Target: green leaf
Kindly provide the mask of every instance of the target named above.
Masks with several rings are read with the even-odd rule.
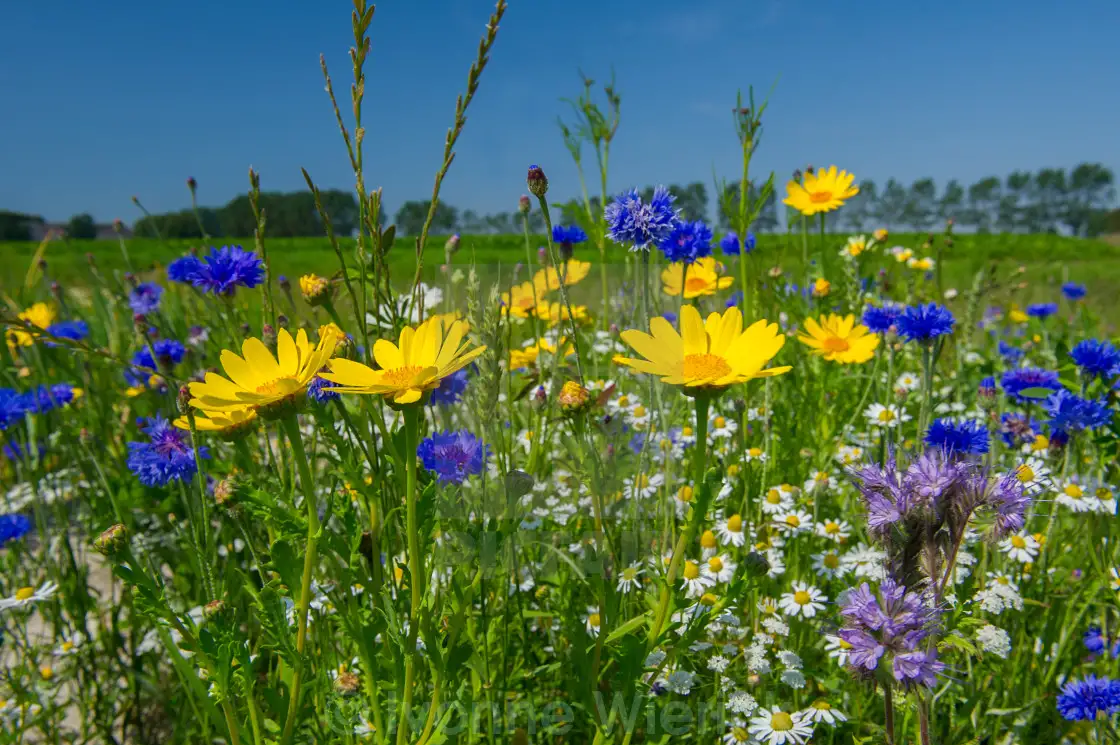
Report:
[[[270,550],[272,568],[280,575],[282,581],[293,594],[299,592],[301,588],[302,572],[302,561],[291,542],[285,539],[275,541]]]
[[[1042,387],[1032,387],[1021,390],[1019,394],[1021,397],[1033,399],[1046,399],[1055,392],[1051,389]]]
[[[650,613],[644,613],[630,619],[620,626],[614,629],[605,639],[605,643],[609,644],[626,635],[640,627],[645,623],[650,616]]]

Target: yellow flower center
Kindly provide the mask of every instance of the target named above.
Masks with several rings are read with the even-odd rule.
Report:
[[[693,380],[698,379],[713,379],[722,377],[731,373],[732,369],[724,358],[714,354],[691,354],[686,356],[683,361],[683,377]]]
[[[816,191],[809,194],[810,201],[815,204],[828,203],[833,197],[833,193],[830,191]]]
[[[639,474],[634,481],[636,487],[640,489],[646,489],[650,484],[650,479],[648,475],[644,474]]]
[[[787,713],[779,711],[772,714],[770,722],[771,728],[775,731],[788,731],[794,729],[794,724],[791,716]]]
[[[1018,549],[1022,549],[1026,547],[1026,542],[1024,538],[1020,536],[1016,535],[1011,537],[1011,544],[1014,548]]]
[[[617,403],[621,407],[626,407],[629,405],[629,401],[628,396],[624,395],[619,398]]]
[[[747,730],[741,727],[733,727],[731,730],[731,734],[735,742],[747,742],[750,740],[750,736]]]
[[[853,648],[852,644],[843,639],[839,639],[839,645],[840,649],[845,650],[849,650]]]
[[[829,521],[825,525],[825,532],[829,534],[836,534],[840,532],[840,526],[837,522]]]
[[[593,627],[598,628],[601,622],[600,615],[599,613],[591,613],[588,618],[588,624]]]
[[[1046,540],[1045,536],[1041,533],[1036,533],[1031,536],[1041,545],[1045,544]]]
[[[726,426],[726,419],[721,416],[715,419],[714,423],[717,428],[722,428]]]
[[[770,504],[778,504],[781,500],[781,496],[780,492],[776,489],[772,488],[767,492],[766,499]]]
[[[636,579],[637,575],[637,570],[632,567],[628,567],[624,569],[622,575],[625,580],[630,581]]]
[[[895,414],[889,409],[883,409],[878,415],[877,419],[881,422],[887,423],[893,421],[895,418]]]
[[[837,569],[840,563],[837,554],[829,553],[823,558],[823,564],[826,568],[833,569]]]
[[[422,372],[424,368],[417,366],[407,366],[393,369],[387,369],[383,371],[383,376],[385,384],[400,388],[408,387],[416,376]]]
[[[718,599],[716,595],[712,593],[704,593],[700,599],[700,604],[710,607],[715,605]]]
[[[740,469],[737,464],[733,464],[727,467],[727,472],[728,476],[733,478],[738,475]]]
[[[1007,586],[1010,582],[1008,578],[1002,576],[997,578],[997,583]]]
[[[1068,496],[1074,499],[1080,499],[1083,495],[1083,491],[1079,485],[1075,484],[1070,484],[1065,486],[1063,492]]]
[[[1037,435],[1034,440],[1031,446],[1031,450],[1034,452],[1039,452],[1047,450],[1049,447],[1049,439],[1044,435]]]
[[[693,436],[693,429],[690,427],[683,427],[681,433],[683,437],[689,437]]]
[[[685,286],[686,290],[695,292],[696,291],[702,291],[706,289],[711,285],[708,279],[701,277],[689,277],[686,279]]]
[[[717,555],[709,560],[709,567],[710,571],[717,573],[723,570],[723,562]]]
[[[831,710],[831,705],[826,701],[822,699],[819,699],[811,704],[812,708],[820,710]]]
[[[683,571],[683,575],[686,580],[693,580],[699,578],[699,567],[695,562],[687,561]]]
[[[811,602],[811,595],[807,591],[801,590],[794,593],[794,601],[799,605],[803,606]]]
[[[691,486],[685,485],[680,488],[677,496],[680,501],[687,503],[693,499],[694,491]]]
[[[74,644],[69,641],[65,641],[60,645],[61,651],[66,652],[73,650]]]
[[[33,587],[23,587],[16,591],[15,595],[15,599],[19,601],[25,601],[29,599],[33,596],[35,591]]]
[[[45,665],[40,668],[40,675],[44,680],[48,680],[52,679],[54,674],[53,669],[49,666]]]
[[[753,447],[748,450],[750,457],[760,457],[763,452],[761,448]]]
[[[790,526],[795,528],[800,527],[801,523],[800,518],[796,515],[790,515],[785,518],[785,522]]]
[[[1029,483],[1035,479],[1035,472],[1027,465],[1025,464],[1020,466],[1016,474],[1021,483]]]
[[[707,530],[702,534],[700,542],[702,547],[707,549],[714,548],[718,545],[715,535],[711,530]]]
[[[740,515],[736,514],[730,517],[727,522],[727,530],[734,532],[742,532],[742,519]]]
[[[1111,492],[1106,487],[1101,487],[1096,490],[1095,495],[1097,499],[1102,500],[1106,500],[1111,498]]]

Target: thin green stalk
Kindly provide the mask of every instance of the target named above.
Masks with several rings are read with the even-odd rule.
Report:
[[[413,405],[404,408],[406,479],[405,491],[406,505],[406,526],[411,594],[407,656],[405,662],[405,677],[396,742],[400,745],[408,741],[408,726],[413,694],[414,679],[420,656],[416,643],[420,623],[419,619],[424,590],[424,566],[421,552],[417,508],[417,455],[420,407]]]
[[[316,561],[320,526],[311,467],[305,452],[297,418],[294,413],[281,420],[281,425],[289,440],[298,471],[307,511],[308,535],[299,601],[296,607],[297,615],[297,652],[302,656],[306,644],[307,622],[311,593],[311,580]],[[281,740],[281,745],[290,745],[299,709],[299,698],[305,664],[303,659],[293,672],[291,694]]]

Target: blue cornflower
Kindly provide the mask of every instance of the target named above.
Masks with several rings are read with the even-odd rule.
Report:
[[[932,447],[939,447],[950,454],[961,455],[981,455],[989,451],[989,434],[983,423],[973,420],[966,420],[958,422],[945,418],[935,420],[929,428],[925,440],[926,444]]]
[[[744,298],[744,293],[740,290],[735,290],[725,303],[725,308],[735,307],[741,304]]]
[[[1022,391],[1033,388],[1045,388],[1055,392],[1061,388],[1058,373],[1053,371],[1037,368],[1017,368],[1004,373],[1001,378],[1001,386],[1010,397],[1023,403],[1035,399],[1021,395]]]
[[[1099,654],[1104,651],[1107,645],[1107,640],[1103,635],[1100,626],[1090,626],[1083,634],[1083,641],[1084,645],[1089,652],[1095,655]]]
[[[163,290],[161,286],[153,282],[146,282],[138,285],[131,291],[129,298],[129,304],[134,314],[143,315],[158,311]]]
[[[224,246],[218,249],[211,248],[210,252],[199,264],[198,268],[191,274],[189,281],[200,290],[217,295],[231,296],[239,286],[252,288],[260,284],[264,279],[263,263],[255,252],[245,251],[239,246]]]
[[[140,430],[149,436],[149,442],[128,442],[127,466],[144,486],[163,486],[174,480],[188,481],[196,474],[197,466],[191,446],[182,430],[177,429],[164,417],[158,415],[148,420]],[[209,457],[208,448],[199,446],[199,455],[203,458]]]
[[[0,547],[2,547],[10,541],[20,539],[30,532],[32,526],[29,518],[21,514],[15,513],[11,514],[0,515]]]
[[[726,255],[738,255],[742,252],[749,254],[753,252],[757,245],[756,236],[752,233],[748,231],[745,246],[736,232],[728,232],[720,241],[720,247],[722,252]]]
[[[81,341],[88,337],[89,333],[89,327],[87,321],[77,320],[72,321],[64,321],[53,324],[47,328],[47,333],[55,337],[68,339],[76,341]],[[56,342],[48,341],[45,343],[49,347],[58,346]]]
[[[435,405],[448,406],[455,403],[460,399],[468,384],[468,370],[464,368],[441,380],[439,386],[432,390],[429,398],[428,405]]]
[[[669,236],[662,241],[659,246],[668,261],[675,262],[693,263],[698,259],[711,255],[711,241],[713,237],[712,231],[703,221],[683,221],[676,224]]]
[[[1085,297],[1087,293],[1085,285],[1072,282],[1067,282],[1062,285],[1061,290],[1064,297],[1070,301],[1076,301]]]
[[[1113,413],[1105,400],[1084,399],[1063,388],[1050,395],[1042,404],[1043,408],[1051,417],[1048,423],[1055,432],[1070,433],[1085,430],[1089,430],[1108,425],[1113,417]]]
[[[1083,374],[1091,378],[1098,377],[1109,379],[1120,374],[1120,351],[1111,342],[1092,339],[1088,339],[1080,342],[1071,350],[1070,355]]]
[[[668,237],[679,220],[678,212],[672,205],[675,198],[665,187],[659,186],[655,190],[649,203],[645,204],[635,189],[617,196],[605,209],[605,219],[608,224],[608,234],[614,242],[631,244],[631,250],[650,250],[651,244],[658,244]]]
[[[13,424],[22,421],[28,410],[29,401],[26,395],[10,388],[0,388],[0,430],[6,429]]]
[[[987,376],[981,380],[978,386],[978,395],[982,398],[990,398],[996,396],[997,385],[993,376]]]
[[[189,255],[177,259],[171,262],[167,268],[167,276],[169,280],[181,283],[193,283],[195,277],[201,270],[203,266],[201,261],[193,255]]]
[[[31,449],[16,441],[11,441],[3,445],[2,451],[5,458],[11,461],[24,461],[29,457]],[[43,442],[39,442],[34,449],[37,457],[41,459],[46,453],[46,447]]]
[[[564,245],[572,245],[582,243],[588,240],[587,234],[578,225],[567,226],[555,225],[552,230],[552,239],[554,243]]]
[[[899,334],[907,340],[927,343],[931,343],[936,337],[951,333],[955,324],[955,320],[951,312],[943,306],[932,302],[927,304],[907,307],[898,318],[897,325]]]
[[[466,431],[437,432],[422,441],[416,451],[425,468],[435,473],[441,483],[461,484],[468,476],[480,473],[486,460],[489,456],[489,447],[474,435]]]
[[[321,404],[340,398],[339,393],[326,389],[334,384],[316,375],[308,385],[306,394],[308,399]],[[324,367],[319,372],[329,372],[328,368]]]
[[[640,431],[636,431],[632,436],[628,442],[628,446],[634,454],[641,454],[647,442],[647,433]]]
[[[1025,351],[1001,340],[998,343],[998,352],[1009,364],[1016,364],[1025,356]]]
[[[1055,314],[1058,310],[1058,305],[1055,303],[1041,303],[1039,304],[1032,304],[1027,306],[1026,311],[1027,315],[1035,318],[1043,319]]]
[[[27,410],[36,413],[44,413],[69,404],[75,398],[75,389],[70,383],[61,383],[48,386],[41,385],[26,394],[27,404]]]
[[[875,333],[887,333],[893,327],[897,326],[902,311],[899,307],[891,305],[880,307],[868,305],[862,316],[862,323],[871,331]]]
[[[152,350],[161,363],[168,367],[173,367],[183,361],[186,351],[185,346],[179,341],[172,339],[160,339],[153,342],[151,352],[147,346],[141,347],[133,356],[131,361],[134,366],[153,370],[159,370],[151,354]]]
[[[1100,712],[1110,716],[1120,710],[1120,681],[1113,681],[1106,677],[1099,678],[1091,674],[1079,681],[1071,681],[1065,684],[1057,700],[1057,708],[1062,717],[1069,721],[1093,721]]]
[[[666,311],[666,312],[662,314],[662,317],[672,325],[676,326],[678,319],[678,315],[670,311]]]
[[[1016,447],[1021,444],[1032,442],[1041,430],[1041,423],[1025,414],[1006,412],[1001,416],[1000,431],[1001,437],[1008,447]]]

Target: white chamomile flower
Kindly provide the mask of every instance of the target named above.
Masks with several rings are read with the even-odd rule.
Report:
[[[837,488],[838,484],[837,480],[828,471],[816,470],[810,476],[804,483],[803,490],[809,493],[814,493],[820,490],[833,490]]]
[[[718,536],[720,541],[731,546],[740,547],[745,544],[745,535],[743,529],[742,517],[737,513],[732,515],[725,520],[720,520],[717,524],[715,531]]]
[[[731,438],[738,429],[738,424],[732,419],[720,415],[713,417],[710,423],[709,432],[710,437],[717,439],[726,439]]]
[[[774,517],[774,525],[780,530],[789,535],[794,535],[805,532],[810,531],[813,525],[811,516],[807,511],[794,509]]]
[[[722,673],[726,670],[730,663],[729,659],[721,654],[717,654],[708,659],[707,666],[708,669],[718,673]]]
[[[752,462],[763,463],[767,460],[767,456],[761,447],[750,447],[745,450],[743,454],[743,459],[750,464]]]
[[[775,486],[768,489],[763,496],[761,502],[761,506],[764,513],[768,515],[776,515],[787,511],[793,507],[793,492],[784,490],[779,486]]]
[[[813,731],[812,723],[806,721],[800,712],[785,712],[777,708],[761,708],[750,721],[749,732],[762,743],[766,745],[804,745],[812,735]]]
[[[848,569],[843,564],[840,553],[835,549],[818,553],[812,555],[812,565],[815,573],[822,578],[830,579],[842,576],[847,573]]]
[[[708,559],[702,567],[702,575],[708,579],[711,584],[730,582],[733,577],[737,565],[728,555],[715,555]]]
[[[846,521],[838,518],[836,519],[826,519],[817,523],[815,529],[816,534],[827,539],[837,543],[845,543],[851,532],[851,525]]]
[[[853,465],[863,460],[865,452],[862,447],[855,445],[841,445],[838,449],[836,457],[843,465]]]
[[[588,606],[585,618],[585,628],[588,634],[593,637],[597,637],[600,633],[602,621],[599,608],[595,606]]]
[[[692,673],[682,670],[678,670],[669,675],[666,682],[666,687],[671,691],[678,694],[687,696],[691,692],[691,688],[695,681],[695,677]]]
[[[367,738],[371,738],[376,734],[377,729],[373,722],[363,716],[358,725],[355,726],[354,733],[357,737],[365,739]]]
[[[708,587],[715,583],[714,581],[702,573],[698,564],[692,561],[685,561],[682,571],[682,586],[686,589],[686,598],[699,598],[705,593]]]
[[[894,388],[905,392],[909,392],[917,390],[921,384],[919,376],[911,373],[902,373],[895,381]]]
[[[63,636],[58,645],[53,652],[53,656],[60,657],[70,656],[76,654],[85,640],[85,635],[77,631]]]
[[[1050,469],[1041,458],[1031,457],[1015,469],[1014,473],[1026,491],[1035,492],[1044,488],[1049,483]]]
[[[635,562],[624,569],[619,573],[619,577],[616,589],[620,592],[625,593],[629,593],[636,589],[640,586],[640,577],[644,571],[639,562]]]
[[[50,599],[58,591],[58,585],[52,581],[46,581],[38,589],[29,586],[20,588],[10,597],[0,599],[0,610],[15,608],[22,608]]]
[[[651,476],[647,474],[643,473],[626,479],[624,482],[624,496],[628,499],[643,499],[648,498],[656,494],[658,490],[664,482],[664,474],[657,473]]]
[[[820,611],[824,611],[827,598],[823,592],[807,583],[798,581],[792,584],[792,592],[786,593],[781,596],[780,603],[781,610],[788,615],[812,618]]]
[[[1024,564],[1032,562],[1039,553],[1040,543],[1032,534],[1021,531],[1004,539],[1000,544],[1000,550],[1007,554],[1010,559]]]
[[[678,518],[682,518],[686,516],[692,504],[695,494],[693,487],[688,484],[682,484],[673,495],[673,505]]]
[[[896,405],[885,405],[878,403],[871,403],[863,413],[871,426],[890,429],[897,428],[902,423],[908,421],[913,417],[903,411]]]
[[[818,699],[805,709],[799,712],[805,720],[814,724],[823,723],[830,725],[834,725],[841,722],[847,721],[847,716],[841,711],[831,706],[829,702],[824,699]]]
[[[825,635],[826,643],[825,647],[827,655],[832,659],[834,659],[839,666],[843,667],[847,665],[849,655],[852,645],[838,636],[831,634]]]

